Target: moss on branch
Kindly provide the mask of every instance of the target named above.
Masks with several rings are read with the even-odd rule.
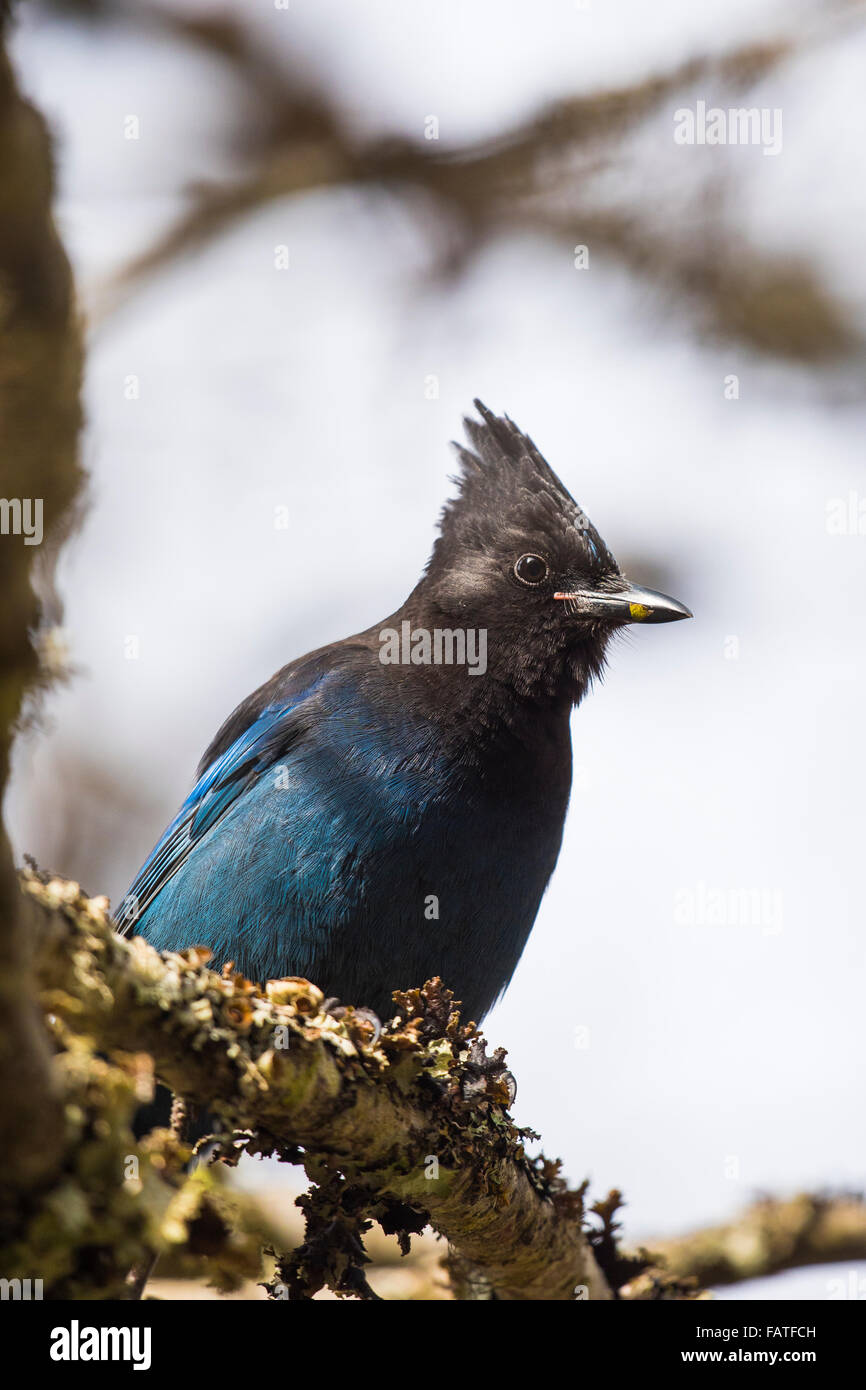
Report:
[[[710,1287],[809,1264],[866,1258],[866,1204],[858,1197],[801,1196],[786,1202],[762,1199],[735,1221],[627,1254],[619,1244],[619,1192],[584,1210],[585,1186],[569,1192],[554,1163],[528,1159],[523,1146],[531,1131],[517,1129],[507,1111],[514,1085],[500,1049],[490,1057],[474,1025],[464,1025],[439,981],[395,997],[396,1017],[383,1028],[352,1007],[329,1012],[318,988],[295,978],[257,986],[230,971],[210,972],[204,950],[161,955],[143,941],[116,936],[103,899],[88,899],[76,885],[27,871],[21,881],[30,915],[36,980],[55,1046],[55,1082],[66,1103],[66,1154],[62,1175],[21,1206],[16,1226],[3,1229],[4,1274],[41,1273],[52,1297],[131,1297],[129,1273],[172,1251],[176,1269],[206,1259],[211,1279],[224,1290],[261,1275],[262,1230],[254,1231],[212,1169],[187,1172],[188,1149],[164,1129],[136,1144],[130,1126],[135,1107],[149,1095],[153,1073],[191,1103],[212,1113],[222,1161],[232,1165],[243,1151],[303,1164],[312,1186],[299,1202],[306,1219],[306,1238],[292,1253],[274,1253],[273,1276],[265,1286],[274,1298],[309,1298],[326,1286],[342,1296],[377,1298],[366,1277],[363,1237],[375,1221],[407,1251],[411,1236],[429,1224],[449,1241],[448,1269],[455,1297],[469,1299],[684,1299]]]
[[[339,1018],[324,1010],[322,992],[304,980],[271,981],[262,990],[237,974],[209,972],[203,950],[161,955],[139,938],[130,942],[115,935],[104,899],[87,899],[75,885],[26,872],[21,882],[33,909],[35,964],[44,1009],[93,1045],[107,1052],[142,1052],[151,1056],[159,1079],[221,1119],[228,1129],[254,1131],[246,1147],[303,1163],[322,1191],[334,1180],[353,1219],[369,1212],[404,1234],[431,1223],[500,1299],[540,1299],[607,1298],[611,1295],[585,1230],[580,1195],[568,1192],[554,1165],[529,1161],[523,1146],[528,1133],[515,1127],[506,1109],[514,1087],[500,1051],[489,1057],[473,1025],[464,1026],[439,982],[397,997],[399,1014],[379,1033],[373,1021],[347,1008]]]

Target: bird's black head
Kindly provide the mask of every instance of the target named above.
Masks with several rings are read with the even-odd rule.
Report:
[[[569,698],[576,703],[604,665],[606,645],[614,631],[625,624],[663,622],[692,616],[687,608],[667,596],[629,584],[600,535],[529,438],[507,417],[496,417],[478,399],[474,402],[481,419],[464,421],[470,448],[456,445],[461,465],[458,495],[445,505],[438,537],[422,585],[425,601],[456,626],[486,630],[490,674],[511,684],[519,694]]]

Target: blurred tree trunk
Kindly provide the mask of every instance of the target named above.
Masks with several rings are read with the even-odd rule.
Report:
[[[44,679],[36,635],[43,620],[56,622],[59,614],[51,589],[51,553],[70,525],[82,477],[77,453],[81,348],[69,266],[52,221],[53,166],[51,144],[44,120],[19,92],[5,48],[9,16],[5,6],[0,17],[0,341],[0,731],[0,795],[8,782],[11,746],[24,703]],[[27,921],[6,834],[0,829],[0,1075],[0,1132],[7,1201],[43,1182],[58,1166],[63,1144],[63,1111],[51,1081],[49,1051],[30,981]],[[44,597],[40,601],[33,587],[37,578]]]

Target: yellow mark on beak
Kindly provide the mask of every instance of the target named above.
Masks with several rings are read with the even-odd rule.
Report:
[[[640,603],[634,602],[629,604],[629,611],[632,618],[638,621],[645,619],[652,613],[652,609]]]

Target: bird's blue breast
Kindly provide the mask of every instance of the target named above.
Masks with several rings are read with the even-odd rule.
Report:
[[[160,950],[206,945],[219,965],[228,960],[252,979],[302,975],[343,1000],[388,1014],[392,989],[416,986],[439,973],[475,1018],[488,1009],[514,969],[557,855],[565,804],[556,813],[514,804],[502,779],[467,774],[467,765],[453,744],[442,745],[436,724],[379,698],[351,673],[332,671],[291,699],[266,709],[207,770],[133,884],[128,899],[140,913],[131,926]]]

